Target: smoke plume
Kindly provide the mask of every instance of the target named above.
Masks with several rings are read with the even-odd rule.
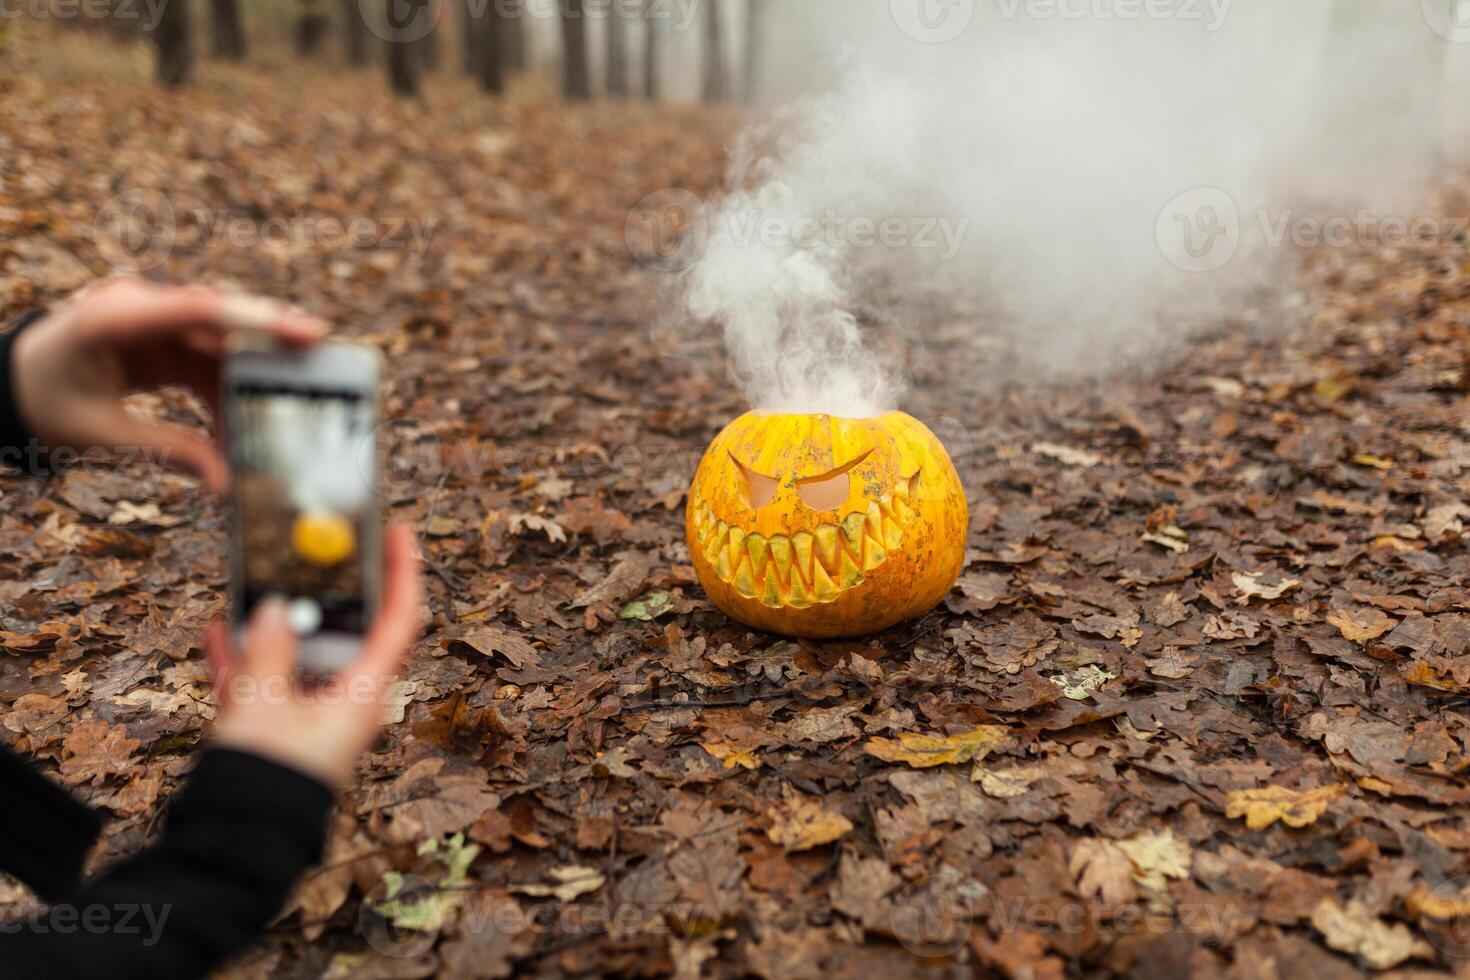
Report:
[[[728,197],[711,210],[709,247],[686,281],[690,313],[722,326],[734,371],[755,409],[863,416],[896,406],[903,393],[901,348],[871,343],[863,314],[880,283],[901,330],[922,341],[924,317],[905,317],[901,294],[937,291],[983,303],[987,320],[974,328],[1007,337],[1026,367],[1039,372],[1113,370],[1177,340],[1187,326],[1225,315],[1244,290],[1272,283],[1271,272],[1289,260],[1307,210],[1369,208],[1373,222],[1425,213],[1416,193],[1441,148],[1441,90],[1460,46],[1417,0],[947,0],[809,0],[773,8],[764,57],[770,113],[741,138],[732,155]],[[955,17],[968,17],[957,36],[945,40]]]

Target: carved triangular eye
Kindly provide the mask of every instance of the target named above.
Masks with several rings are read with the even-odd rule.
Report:
[[[777,478],[758,473],[739,461],[734,455],[730,453],[730,458],[745,478],[748,497],[752,508],[758,509],[773,501],[779,487],[779,482]]]
[[[871,449],[831,471],[812,477],[797,480],[797,489],[799,497],[808,506],[817,511],[829,511],[838,509],[848,498],[851,488],[849,471],[858,465],[871,453]]]

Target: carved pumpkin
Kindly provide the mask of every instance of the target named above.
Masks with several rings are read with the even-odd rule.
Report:
[[[712,602],[734,619],[754,627],[791,636],[840,637],[870,634],[931,609],[952,588],[963,566],[968,519],[965,496],[952,463],[939,440],[921,423],[900,411],[863,419],[749,412],[732,422],[712,442],[693,477],[686,514],[686,532],[695,570]]]

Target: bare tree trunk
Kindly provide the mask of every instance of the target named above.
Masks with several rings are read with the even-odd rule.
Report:
[[[246,57],[248,46],[237,0],[211,0],[212,49],[214,56],[224,60],[240,61]]]
[[[482,91],[498,94],[504,93],[506,76],[502,30],[505,19],[492,1],[487,4],[476,23],[468,24],[477,34],[477,75]]]
[[[563,93],[565,98],[571,101],[584,101],[591,98],[591,90],[586,33],[586,20],[583,0],[561,0],[560,4],[563,41]]]
[[[387,8],[387,24],[390,34],[388,45],[388,71],[391,89],[400,96],[417,97],[421,92],[421,67],[417,33],[419,28],[416,17],[425,16],[419,8],[423,5],[412,2],[405,3],[400,0],[384,0]]]
[[[297,55],[304,57],[315,56],[320,50],[327,33],[329,20],[320,0],[301,0],[295,31],[295,44]]]
[[[660,51],[658,21],[654,9],[648,0],[644,0],[644,25],[645,29],[643,89],[645,98],[651,101],[657,101],[661,96]]]
[[[458,8],[461,30],[463,69],[467,75],[475,76],[479,68],[480,32],[476,10],[484,11],[485,6],[494,5],[490,3],[482,5],[479,0],[461,0]]]
[[[768,13],[768,0],[748,0],[745,44],[743,101],[747,104],[755,104],[760,98],[761,67],[764,42],[764,31]]]
[[[623,18],[619,14],[617,4],[611,4],[606,23],[606,62],[607,82],[606,87],[608,95],[616,97],[625,97],[630,94],[629,68],[626,25]]]
[[[344,29],[343,33],[346,59],[349,65],[359,67],[367,65],[370,59],[370,39],[371,35],[362,10],[360,0],[342,0],[344,20]]]
[[[724,52],[720,5],[717,0],[705,0],[704,67],[704,102],[709,103],[716,103],[724,101],[726,97]]]
[[[152,33],[157,52],[156,79],[161,86],[172,88],[179,87],[188,83],[192,77],[194,62],[190,0],[161,0],[162,5],[158,10],[157,21]]]

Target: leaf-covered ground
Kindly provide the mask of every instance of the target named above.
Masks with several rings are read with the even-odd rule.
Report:
[[[73,64],[63,83],[9,49],[0,76],[0,313],[47,303],[109,268],[91,233],[99,208],[131,187],[164,191],[177,214],[176,245],[160,272],[282,294],[390,355],[394,516],[418,524],[429,562],[432,617],[398,688],[386,737],[342,800],[325,866],[306,881],[264,946],[228,971],[239,976],[751,975],[769,977],[953,975],[1352,976],[1378,971],[1470,974],[1470,745],[1465,503],[1470,452],[1470,260],[1463,243],[1416,251],[1349,249],[1307,255],[1290,316],[1247,311],[1167,360],[1105,382],[1004,387],[976,383],[996,348],[962,341],[982,327],[963,312],[935,317],[908,407],[943,421],[972,500],[968,566],[958,588],[935,614],[865,642],[793,643],[739,629],[702,600],[682,537],[682,492],[701,447],[741,406],[713,338],[688,339],[659,277],[630,260],[624,222],[635,201],[667,186],[716,193],[736,118],[703,110],[488,101],[454,79],[435,79],[422,106],[390,102],[375,75],[209,70],[201,89],[171,96]],[[112,817],[98,865],[142,847],[210,724],[198,630],[222,610],[223,513],[192,482],[135,462],[118,469],[77,464],[44,480],[0,479],[0,723],[7,739]],[[275,216],[434,223],[430,244],[241,240],[209,229],[220,213],[257,224]],[[200,406],[172,394],[139,398],[138,409],[198,425]],[[29,899],[3,883],[0,900],[13,910]]]

